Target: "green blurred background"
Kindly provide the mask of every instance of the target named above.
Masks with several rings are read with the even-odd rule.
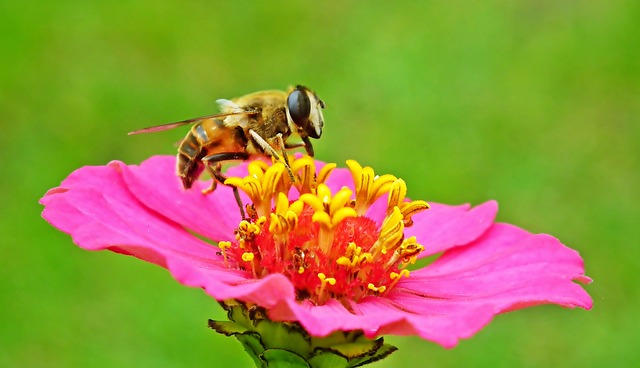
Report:
[[[313,87],[327,103],[325,133],[315,146],[319,159],[343,163],[348,157],[407,180],[411,197],[449,203],[500,201],[499,219],[536,232],[550,232],[581,253],[594,283],[585,287],[595,300],[592,312],[544,306],[498,316],[487,328],[450,351],[416,337],[389,337],[401,350],[377,367],[457,367],[628,366],[639,363],[640,247],[640,142],[640,1],[492,1],[488,2],[430,1],[231,2],[187,1],[37,1],[25,2],[0,0],[0,144],[2,175],[0,183],[0,276],[0,367],[149,367],[252,366],[237,342],[206,329],[206,319],[223,317],[220,307],[202,291],[179,286],[164,269],[108,252],[89,253],[74,246],[69,238],[41,220],[38,199],[76,168],[119,160],[135,164],[154,154],[173,154],[186,129],[129,138],[125,132],[148,126],[216,112],[215,100],[300,83]]]

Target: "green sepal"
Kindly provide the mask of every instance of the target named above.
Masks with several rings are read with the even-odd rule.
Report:
[[[240,334],[249,330],[245,327],[232,321],[215,321],[210,319],[208,322],[209,327],[217,332],[226,336],[231,336],[236,334]]]
[[[332,346],[329,348],[318,348],[315,350],[323,350],[332,351],[338,353],[349,360],[356,359],[369,355],[375,354],[379,348],[384,344],[382,338],[377,340],[368,340],[342,344]]]
[[[367,340],[364,334],[361,330],[357,330],[353,331],[337,331],[327,336],[323,337],[311,337],[311,342],[312,346],[317,347],[328,347],[355,341],[360,341]]]
[[[269,319],[264,309],[254,305],[248,306],[241,302],[231,300],[221,303],[231,321],[217,321],[209,320],[209,327],[226,336],[233,336],[241,342],[244,348],[254,361],[256,367],[287,368],[305,367],[310,368],[323,368],[330,367],[343,368],[359,367],[382,359],[394,352],[397,348],[384,342],[383,338],[372,340],[366,337],[361,330],[349,331],[337,331],[325,337],[312,337],[298,322],[276,322]]]
[[[257,367],[262,366],[262,362],[260,358],[265,349],[261,341],[260,335],[254,332],[245,332],[247,333],[239,334],[235,335],[236,339],[241,342],[245,350],[254,361]]]
[[[262,367],[275,368],[311,368],[307,360],[299,355],[287,350],[281,349],[267,349],[259,356],[263,364]]]
[[[360,367],[381,360],[385,358],[394,352],[398,350],[398,348],[390,344],[384,344],[371,356],[367,356],[360,358],[356,359],[352,361],[350,367]]]
[[[255,331],[261,335],[263,343],[266,348],[280,348],[285,347],[290,351],[302,356],[308,356],[311,352],[308,334],[302,329],[295,325],[287,323],[280,323],[269,320],[261,320],[256,325]]]
[[[308,360],[313,368],[329,367],[342,368],[346,368],[350,367],[349,361],[344,357],[334,353],[330,351],[320,351]]]

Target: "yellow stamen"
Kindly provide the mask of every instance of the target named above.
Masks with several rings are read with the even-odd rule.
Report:
[[[220,242],[219,246],[226,265],[236,262],[239,267],[248,271],[250,263],[254,277],[261,277],[272,272],[283,272],[290,277],[297,290],[307,292],[314,303],[322,304],[331,298],[349,298],[357,300],[367,295],[378,295],[388,292],[403,277],[409,277],[408,266],[424,248],[414,237],[404,238],[404,229],[412,223],[411,216],[429,207],[425,201],[410,201],[406,199],[407,191],[406,183],[392,175],[376,175],[372,167],[363,167],[352,159],[346,162],[354,182],[354,188],[344,187],[333,193],[326,183],[336,164],[327,164],[317,172],[315,160],[306,155],[298,159],[289,155],[290,172],[282,162],[267,163],[260,161],[250,162],[247,176],[243,178],[229,178],[226,183],[235,186],[249,197],[254,204],[247,206],[248,218],[240,222],[235,234],[236,242]],[[378,200],[383,201],[382,196],[387,196],[387,214],[380,224],[364,217],[370,206]],[[291,186],[298,190],[299,198],[293,201],[289,199]],[[338,280],[325,274],[339,275]],[[321,282],[312,279],[315,273]],[[304,223],[309,229],[299,229]]]
[[[387,287],[383,285],[379,287],[376,287],[374,284],[370,283],[368,285],[368,289],[372,291],[377,294],[380,294],[385,292],[387,288]]]
[[[295,160],[295,157],[290,157],[291,170],[295,173],[297,177],[294,186],[298,189],[299,193],[304,193],[311,192],[315,189],[316,185],[315,170],[315,163],[311,157],[307,156],[304,156]]]
[[[398,179],[393,182],[389,192],[387,212],[390,213],[396,207],[398,207],[403,216],[405,226],[411,226],[413,223],[411,216],[418,212],[428,209],[429,207],[428,203],[420,200],[405,202],[407,187],[403,179]]]
[[[335,285],[336,283],[336,279],[334,278],[329,278],[323,273],[318,273],[318,275],[317,275],[321,282],[320,289],[317,293],[318,297],[318,300],[324,301],[323,294],[324,294],[327,283],[331,285]]]
[[[341,208],[333,214],[332,223],[332,227],[336,226],[345,219],[348,218],[353,217],[357,217],[357,213],[356,213],[355,209],[354,209],[350,207],[344,207],[342,208]]]
[[[392,182],[396,180],[396,177],[392,175],[388,175],[376,176],[372,168],[370,167],[363,167],[357,162],[353,160],[347,160],[346,163],[351,173],[354,183],[356,194],[355,207],[358,215],[364,215],[369,206],[375,202],[379,197],[387,193],[390,190]]]
[[[275,213],[281,214],[286,212],[288,210],[289,206],[289,200],[287,196],[283,193],[278,193],[275,210]]]
[[[418,243],[415,236],[404,239],[400,245],[397,248],[391,258],[388,259],[385,265],[385,268],[388,269],[401,260],[408,265],[410,262],[415,263],[416,258],[417,254],[418,254],[424,250],[424,246]]]
[[[336,261],[336,263],[342,266],[344,266],[348,268],[352,268],[354,265],[354,264],[351,259],[345,256],[340,256]]]
[[[408,278],[410,275],[410,271],[405,269],[404,269],[399,272],[400,273],[392,272],[390,273],[390,277],[392,281],[390,285],[389,286],[390,289],[394,287],[401,278],[404,277]]]
[[[217,243],[220,250],[224,260],[225,267],[229,267],[227,253],[225,252],[231,248],[231,242],[227,241],[221,241]]]
[[[418,243],[416,238],[417,237],[414,236],[404,239],[398,250],[398,251],[404,259],[407,259],[415,256],[423,251],[425,247]]]
[[[354,242],[350,242],[348,245],[344,256],[339,257],[336,261],[337,264],[345,267],[351,269],[358,267],[362,264],[366,262],[373,262],[373,257],[371,253],[367,252],[362,253],[362,248],[357,246]]]
[[[309,193],[305,193],[300,196],[300,201],[310,206],[313,210],[317,212],[324,211],[323,201],[322,200],[319,196]]]
[[[359,265],[366,262],[371,263],[373,262],[373,256],[371,253],[367,252],[358,256],[357,262],[358,264]]]
[[[321,251],[326,254],[329,254],[333,240],[333,228],[346,218],[358,216],[355,210],[347,205],[351,203],[351,197],[352,193],[350,189],[344,187],[332,196],[331,191],[326,184],[322,183],[318,185],[316,194],[306,193],[301,195],[299,200],[308,205],[314,210],[312,217],[312,221],[318,223],[320,227],[319,239],[318,244]]]
[[[300,201],[306,203],[314,210],[313,221],[318,222],[323,226],[329,230],[346,218],[351,217],[355,217],[358,215],[352,207],[344,207],[350,202],[352,193],[350,189],[344,187],[333,196],[329,188],[324,184],[320,184],[317,189],[317,194],[306,193],[300,196]]]
[[[236,236],[237,238],[239,234],[241,238],[246,239],[252,239],[256,235],[260,234],[261,229],[261,225],[264,224],[265,219],[260,223],[256,222],[255,224],[249,222],[245,220],[242,220],[239,225]]]
[[[343,187],[332,197],[330,201],[329,212],[330,214],[334,214],[338,211],[343,209],[347,203],[351,200],[352,191],[348,187]]]
[[[331,173],[337,166],[335,163],[327,163],[320,171],[318,174],[317,181],[319,183],[324,183],[328,178],[328,177]]]
[[[303,205],[302,203],[295,206],[289,206],[288,199],[281,192],[276,207],[275,212],[270,214],[270,220],[269,231],[274,234],[283,235],[295,229],[298,223],[298,217],[302,211]]]
[[[241,257],[243,261],[247,262],[251,264],[252,271],[254,278],[257,278],[257,274],[256,269],[254,261],[253,263],[255,257],[254,253],[248,252],[244,252]]]
[[[262,216],[268,215],[271,209],[271,203],[273,199],[277,197],[279,193],[283,192],[286,187],[283,178],[289,176],[285,174],[286,168],[283,163],[278,162],[265,168],[265,163],[259,160],[255,160],[248,164],[249,175],[243,178],[231,177],[225,180],[225,184],[234,186],[246,193],[250,198],[258,214]]]
[[[388,250],[394,250],[401,242],[404,235],[404,227],[403,218],[398,207],[394,207],[393,212],[384,219],[381,229],[379,238],[371,249],[371,252],[376,259],[380,253],[386,254]]]
[[[315,222],[319,223],[321,227],[326,228],[328,231],[331,227],[331,220],[330,215],[325,212],[317,211],[313,213],[312,220],[314,222]]]

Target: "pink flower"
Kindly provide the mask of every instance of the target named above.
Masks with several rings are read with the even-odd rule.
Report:
[[[256,206],[255,220],[242,225],[238,208],[231,190],[223,185],[207,196],[201,193],[209,184],[197,181],[192,190],[183,190],[175,173],[175,158],[157,155],[137,166],[114,162],[105,166],[80,168],[40,199],[44,206],[43,217],[58,229],[71,235],[75,243],[87,250],[108,250],[133,256],[166,268],[177,281],[187,286],[200,287],[217,300],[237,299],[265,307],[273,320],[299,321],[313,336],[324,336],[338,330],[363,330],[367,338],[385,334],[416,335],[448,347],[454,347],[460,338],[468,338],[477,332],[497,314],[539,304],[552,303],[567,307],[592,308],[592,299],[576,281],[589,284],[580,255],[549,235],[534,235],[512,225],[494,222],[498,204],[490,201],[473,208],[467,205],[453,206],[432,203],[427,211],[425,202],[404,200],[406,187],[402,181],[390,176],[374,177],[372,170],[350,161],[350,169],[335,169],[324,181],[326,188],[317,187],[318,193],[300,194],[293,189],[284,200],[259,204],[261,194],[243,195],[244,204],[253,201]],[[393,205],[379,195],[366,197],[370,189],[354,187],[354,179],[380,180],[381,193],[396,197]],[[341,249],[328,249],[312,254],[294,242],[312,242],[317,246],[330,248],[345,234],[351,236]],[[410,261],[439,253],[443,254],[428,266],[408,272]],[[308,260],[321,254],[337,255],[315,263],[329,272],[321,278]],[[282,243],[275,242],[276,250],[264,250],[280,234],[289,234],[281,226],[299,229]],[[338,202],[341,196],[347,199],[321,216],[323,197]],[[229,176],[246,176],[247,164],[229,169]],[[318,167],[319,176],[327,175],[332,167],[316,161],[311,167]],[[238,230],[240,225],[261,226],[261,231]],[[380,242],[386,226],[394,241]],[[217,247],[200,239],[195,234],[219,243]],[[234,184],[242,188],[245,179],[235,178]],[[352,224],[344,230],[331,222]],[[372,236],[371,245],[356,246],[369,242],[362,237]],[[308,232],[315,240],[301,239]],[[370,258],[385,261],[382,267]],[[350,202],[352,191],[357,199]],[[250,184],[244,190],[251,194]]]

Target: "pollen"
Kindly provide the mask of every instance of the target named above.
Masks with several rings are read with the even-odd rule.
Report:
[[[254,260],[255,256],[253,253],[247,252],[242,254],[242,260],[246,262],[252,262]]]
[[[249,216],[238,224],[233,241],[218,243],[227,267],[246,271],[256,278],[279,272],[291,280],[300,301],[306,299],[317,305],[321,305],[332,299],[339,301],[347,308],[364,297],[385,295],[410,273],[407,267],[414,262],[425,248],[413,237],[405,237],[404,230],[413,224],[412,216],[429,208],[427,202],[407,200],[407,183],[392,175],[376,175],[372,167],[363,167],[353,159],[346,162],[354,184],[333,190],[326,182],[337,165],[328,163],[318,169],[312,157],[289,157],[292,179],[283,163],[277,162],[269,165],[261,161],[250,162],[246,178],[230,177],[225,183],[235,186],[249,197],[251,202],[247,208]],[[380,212],[383,218],[372,219],[367,216],[370,206],[381,201],[387,205]]]
[[[374,284],[370,283],[369,283],[367,288],[376,294],[383,293],[385,292],[387,287],[383,285],[383,286],[376,287]]]

